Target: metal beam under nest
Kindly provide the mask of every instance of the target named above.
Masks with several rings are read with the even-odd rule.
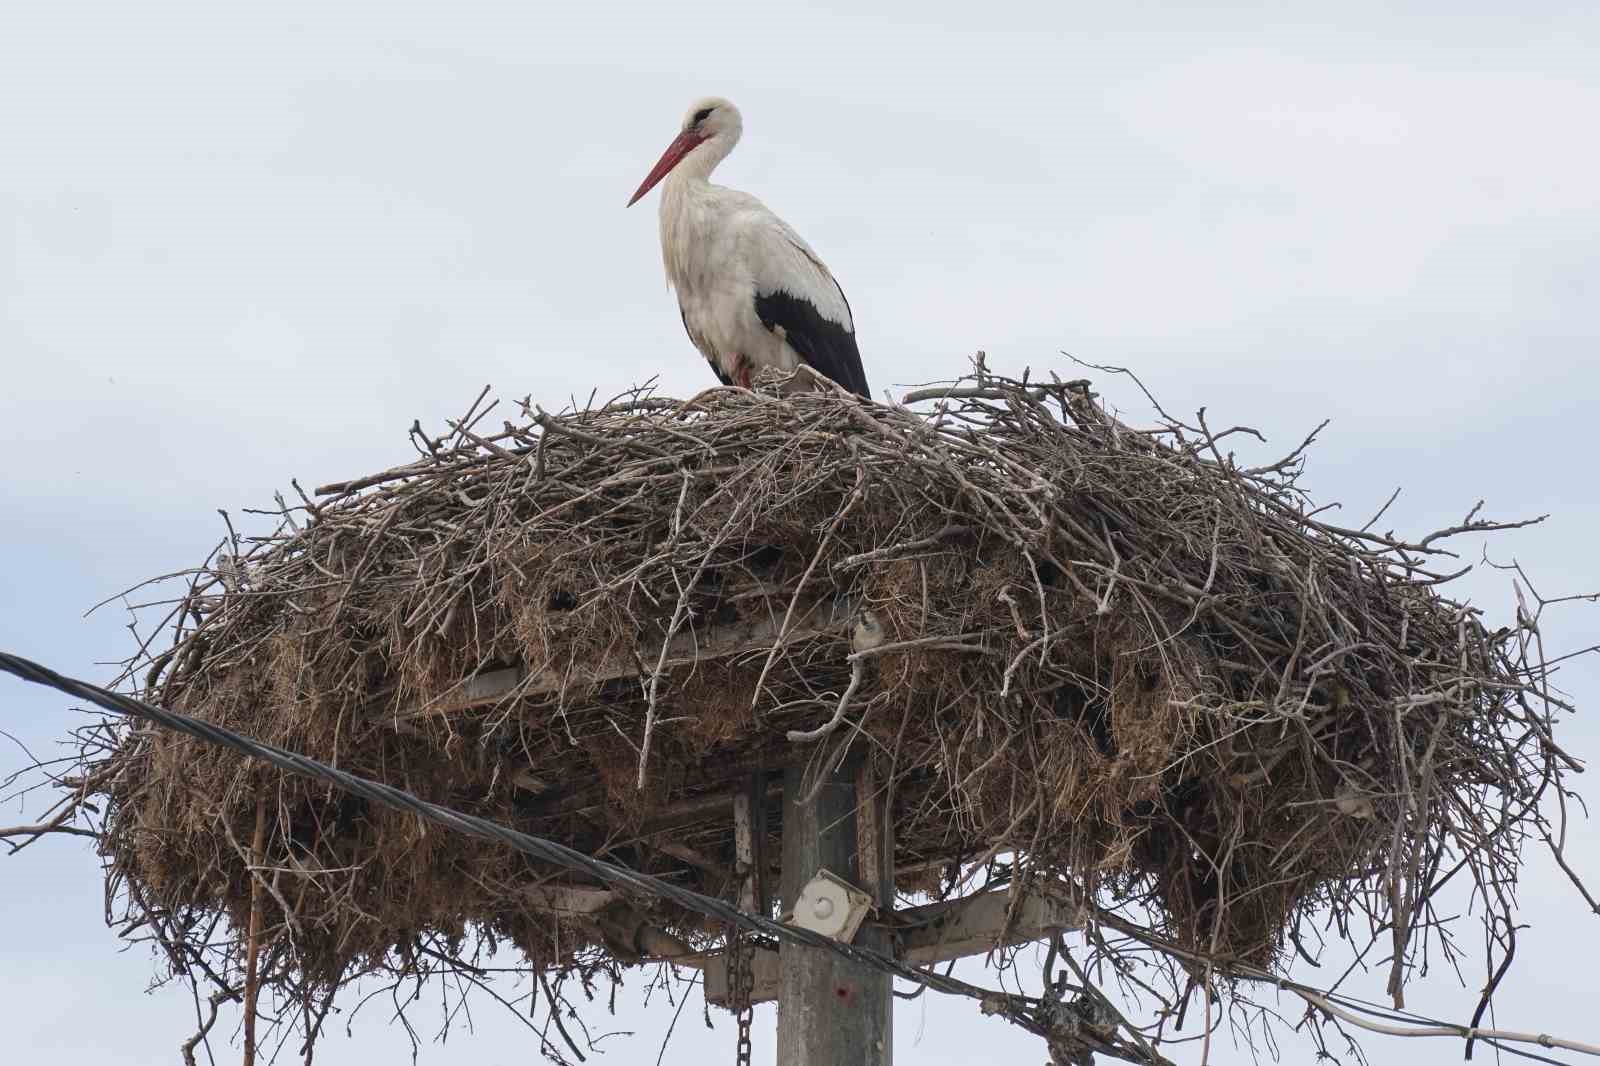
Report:
[[[894,912],[896,957],[912,964],[925,965],[988,952],[998,946],[1019,944],[1042,939],[1053,933],[1081,928],[1084,920],[1081,909],[1032,893],[1023,896],[1012,913],[1012,893],[1004,889]],[[753,956],[751,1002],[776,1001],[780,987],[778,953],[760,950]],[[726,959],[719,953],[698,958],[686,963],[703,969],[705,1001],[718,1006],[727,1006],[728,982]]]
[[[779,639],[791,596],[774,592],[770,610],[751,620],[701,627],[681,632],[666,643],[664,656],[660,643],[652,649],[641,649],[638,657],[611,656],[583,668],[581,681],[592,683],[639,675],[641,668],[652,671],[658,662],[665,669],[770,650]],[[578,678],[559,670],[528,671],[524,666],[509,666],[483,671],[461,681],[437,697],[387,716],[399,721],[453,713],[490,704],[515,693],[528,697],[558,692]],[[782,639],[785,644],[827,636],[842,636],[856,608],[849,598],[828,596],[801,596]]]

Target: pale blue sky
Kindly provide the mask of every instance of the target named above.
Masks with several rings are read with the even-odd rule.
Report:
[[[1001,369],[1062,368],[1060,351],[1136,369],[1171,409],[1256,425],[1280,448],[1331,416],[1306,482],[1362,518],[1402,485],[1391,521],[1409,531],[1450,523],[1482,496],[1496,517],[1554,512],[1549,524],[1501,540],[1550,591],[1600,588],[1593,418],[1600,336],[1600,17],[1592,4],[1107,5],[982,3],[554,5],[282,2],[253,6],[151,1],[3,5],[0,17],[0,421],[11,441],[0,473],[0,645],[90,677],[127,650],[122,617],[81,610],[136,579],[196,562],[221,532],[214,508],[261,505],[275,488],[360,474],[406,456],[405,427],[454,415],[485,384],[549,404],[659,376],[666,391],[683,395],[710,383],[661,279],[653,201],[621,207],[696,95],[729,95],[746,114],[746,136],[718,178],[763,197],[819,249],[849,293],[874,388],[952,376],[978,347]],[[170,1062],[192,1023],[182,994],[142,995],[152,962],[102,929],[98,865],[81,841],[52,840],[0,865],[0,1029],[7,1043],[64,1064]],[[1600,951],[1600,927],[1534,853],[1521,893],[1530,922],[1497,1022],[1597,1039],[1588,964]],[[899,1062],[1043,1061],[1034,1041],[959,1002],[924,998],[900,1008]],[[478,1033],[423,1048],[423,1064],[529,1062],[535,1050],[485,1005]],[[61,700],[0,680],[0,727],[43,749],[75,722]],[[329,1034],[319,1062],[388,1061],[406,1046],[377,1011]],[[628,993],[620,1026],[640,1031],[599,1061],[651,1061],[670,1015]],[[1410,1002],[1454,1019],[1470,1011],[1480,974],[1438,968]],[[732,1054],[726,1025],[707,1035],[692,1004],[665,1061],[685,1064]],[[1372,1060],[1458,1061],[1459,1045],[1371,1040]],[[1575,609],[1551,619],[1547,635],[1563,648],[1597,641],[1600,615]],[[1459,587],[1499,615],[1512,600],[1505,577],[1484,572]],[[1581,662],[1562,676],[1582,704],[1600,702],[1600,670]],[[1574,829],[1573,860],[1600,877],[1600,833]],[[1566,730],[1574,751],[1600,752],[1600,729],[1583,716]],[[763,1011],[756,1060],[771,1062],[770,1011]],[[1103,382],[1110,399],[1143,413],[1123,383]]]

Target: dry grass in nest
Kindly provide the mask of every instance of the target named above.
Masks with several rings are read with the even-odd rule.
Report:
[[[1433,923],[1429,887],[1460,865],[1493,901],[1514,881],[1521,841],[1540,830],[1534,798],[1572,765],[1552,740],[1543,664],[1530,658],[1526,626],[1494,630],[1439,590],[1445,536],[1502,527],[1475,520],[1416,541],[1328,524],[1297,487],[1303,447],[1277,463],[1243,469],[1202,425],[1135,430],[1105,415],[1082,382],[1022,383],[982,371],[919,397],[932,412],[821,393],[792,396],[718,388],[685,403],[639,394],[556,417],[533,409],[493,430],[477,407],[406,466],[327,489],[279,512],[281,527],[244,549],[235,541],[192,581],[175,616],[176,642],[130,663],[153,699],[462,809],[727,895],[734,851],[725,813],[662,833],[651,819],[677,800],[734,788],[754,769],[825,760],[853,742],[890,786],[902,890],[949,889],[939,871],[1010,853],[1033,880],[1136,918],[1195,952],[1274,963],[1306,922],[1331,907],[1339,930],[1392,929],[1400,968]],[[189,916],[161,927],[177,943],[219,911],[237,926],[249,909],[247,854],[257,796],[267,797],[267,984],[309,1002],[361,972],[418,973],[475,937],[512,943],[539,966],[589,966],[622,956],[599,918],[549,910],[529,886],[582,887],[479,840],[456,837],[175,737],[135,729],[94,775],[107,802],[104,849],[135,913]],[[882,639],[853,653],[863,676],[838,729],[809,744],[785,738],[829,720],[852,673],[852,624],[870,611]],[[464,678],[503,670],[518,680],[486,701],[462,699]],[[698,919],[655,908],[662,925],[698,931]]]

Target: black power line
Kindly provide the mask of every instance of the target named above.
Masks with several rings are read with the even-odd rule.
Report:
[[[604,862],[549,839],[533,836],[467,813],[432,803],[386,784],[352,774],[291,751],[253,739],[214,724],[156,706],[56,672],[27,659],[0,650],[0,669],[23,679],[87,700],[109,711],[154,722],[181,733],[249,755],[296,774],[326,780],[347,791],[392,808],[407,811],[469,835],[499,841],[535,859],[588,875],[604,884],[671,901],[685,909],[753,933],[759,933],[781,941],[832,952],[855,963],[938,991],[1000,1004],[1001,1012],[1029,1031],[1043,1033],[1043,1026],[1031,1017],[1039,1002],[1030,997],[988,990],[945,975],[919,969],[877,951],[840,942],[816,932],[742,911],[728,903],[616,864]]]
[[[146,720],[247,755],[308,778],[321,778],[374,802],[411,813],[475,837],[502,842],[533,858],[593,877],[601,883],[660,898],[742,930],[835,954],[856,964],[955,996],[968,996],[1039,1036],[1049,1036],[1053,1026],[1041,1016],[1051,1008],[1033,997],[995,991],[904,964],[901,960],[756,914],[748,914],[725,902],[614,863],[606,863],[562,844],[424,800],[398,789],[221,727],[63,675],[22,656],[0,651],[0,671],[88,701],[115,713]],[[1433,1024],[1449,1030],[1429,1032],[1425,1036],[1474,1036],[1503,1051],[1551,1064],[1555,1061],[1511,1044],[1523,1042],[1596,1055],[1600,1048],[1548,1036],[1472,1029],[1417,1015],[1394,1015],[1364,1002],[1263,973],[1235,972],[1232,976],[1310,994],[1368,1015],[1389,1016],[1407,1024]],[[1100,1048],[1129,1061],[1151,1061],[1130,1047]]]
[[[1048,1036],[1053,1026],[1040,1015],[1050,1009],[1037,998],[989,990],[942,974],[915,968],[879,952],[841,942],[809,930],[739,910],[730,904],[614,863],[603,862],[552,840],[533,836],[467,813],[432,803],[386,784],[354,775],[307,757],[180,713],[172,711],[63,675],[23,657],[0,651],[0,671],[86,700],[114,713],[152,721],[178,732],[249,755],[296,774],[326,780],[351,793],[477,837],[500,841],[533,858],[590,876],[603,884],[669,900],[686,909],[748,932],[830,952],[858,964],[942,992],[978,999],[1030,1032]],[[1502,1051],[1545,1062],[1556,1061],[1508,1044],[1507,1040],[1596,1054],[1595,1047],[1543,1035],[1485,1032],[1416,1015],[1387,1012],[1354,998],[1330,993],[1265,973],[1237,972],[1231,976],[1313,994],[1357,1012],[1394,1018],[1407,1024],[1444,1026],[1453,1031],[1425,1035],[1476,1036]],[[1130,1048],[1101,1049],[1132,1061],[1150,1061]]]

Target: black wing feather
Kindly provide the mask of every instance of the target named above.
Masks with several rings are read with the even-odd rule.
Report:
[[[840,324],[823,317],[812,303],[781,290],[758,294],[755,300],[756,311],[765,328],[775,331],[781,328],[785,338],[801,359],[816,371],[862,397],[871,398],[854,333]]]

